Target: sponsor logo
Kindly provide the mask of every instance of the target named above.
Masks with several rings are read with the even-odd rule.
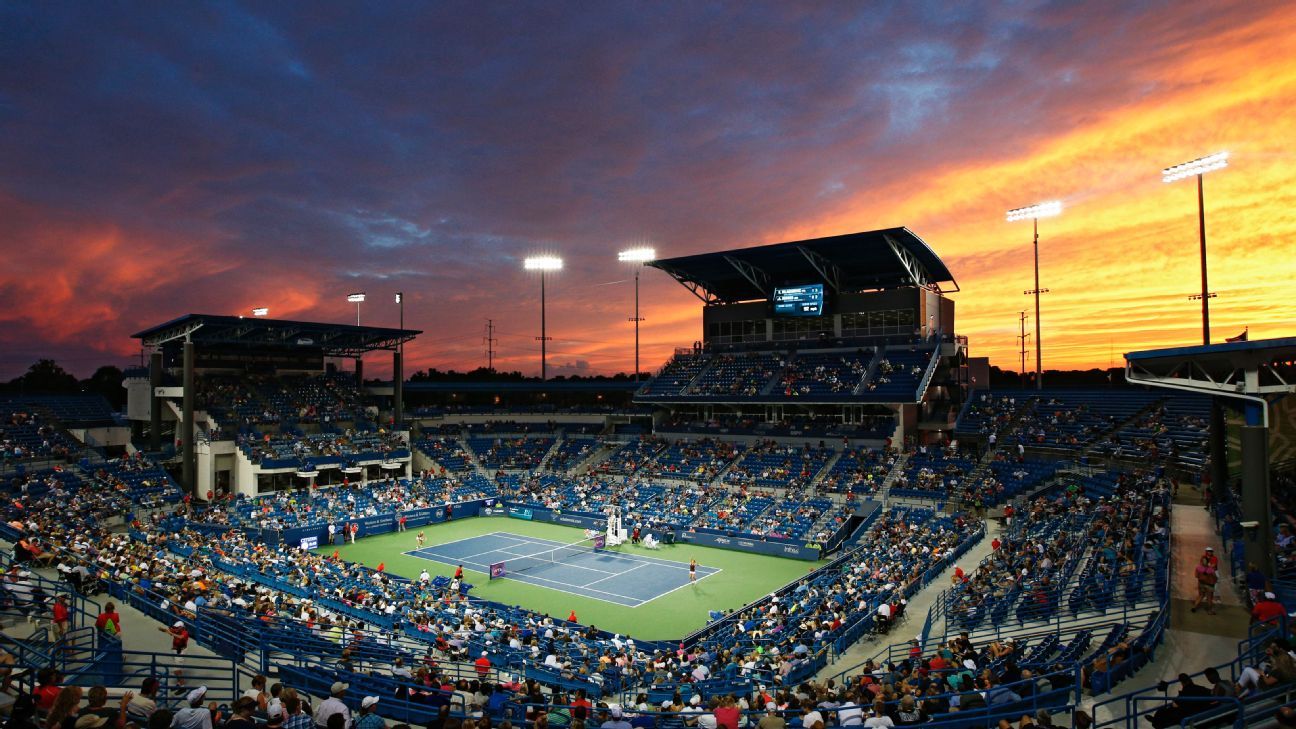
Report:
[[[724,537],[716,537],[714,541],[718,544],[729,544],[733,541]]]
[[[754,542],[747,540],[738,540],[736,545],[743,547],[753,547],[755,546]]]
[[[786,546],[782,548],[784,552],[790,554],[800,554],[800,548],[790,546]]]
[[[305,537],[300,540],[300,548],[304,550],[309,550],[318,548],[318,537],[314,536]]]

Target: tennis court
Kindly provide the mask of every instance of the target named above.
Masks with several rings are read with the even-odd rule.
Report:
[[[459,565],[488,574],[491,565],[502,562],[523,567],[525,571],[507,570],[507,579],[629,607],[637,607],[668,593],[689,585],[688,564],[635,554],[621,554],[614,549],[594,551],[536,537],[495,532],[409,551],[405,554],[452,566]],[[697,571],[698,582],[719,571],[719,569],[699,565]]]

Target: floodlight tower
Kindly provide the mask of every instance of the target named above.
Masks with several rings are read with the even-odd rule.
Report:
[[[640,247],[618,252],[618,261],[632,263],[634,267],[634,279],[635,299],[634,316],[630,318],[635,327],[635,363],[634,380],[638,383],[640,376],[639,323],[644,320],[639,313],[639,275],[644,263],[655,260],[656,256],[655,248],[650,247]]]
[[[1039,241],[1038,218],[1058,216],[1062,211],[1061,201],[1050,201],[1007,211],[1007,222],[1014,222],[1027,219],[1032,219],[1034,232],[1033,240],[1034,252],[1034,289],[1025,291],[1024,295],[1034,295],[1035,313],[1036,390],[1042,389],[1042,361],[1040,307],[1039,297],[1041,293],[1047,293],[1049,289],[1041,289],[1039,282],[1039,264],[1038,247]]]
[[[252,315],[255,317],[263,317],[268,316],[269,310],[267,307],[256,307],[251,310]]]
[[[360,304],[366,300],[366,294],[363,292],[357,292],[347,295],[347,302],[356,304],[356,326],[360,326]]]
[[[547,344],[548,338],[546,328],[545,279],[546,272],[561,270],[563,266],[563,259],[556,256],[535,256],[524,259],[524,270],[530,270],[539,271],[541,284],[541,334],[538,338],[541,342],[541,381],[547,381]]]
[[[1195,295],[1189,298],[1201,298],[1202,311],[1203,344],[1210,345],[1209,308],[1209,299],[1215,295],[1208,291],[1206,233],[1204,214],[1204,190],[1203,177],[1205,173],[1227,167],[1229,152],[1221,152],[1163,169],[1163,181],[1168,183],[1193,176],[1197,178],[1197,190],[1199,221],[1200,258],[1201,276],[1201,293],[1199,297]]]
[[[1204,213],[1204,186],[1203,177],[1205,173],[1225,168],[1228,164],[1229,153],[1224,151],[1196,159],[1188,162],[1163,169],[1163,182],[1169,183],[1192,176],[1197,177],[1197,186],[1201,280],[1201,293],[1190,298],[1200,297],[1202,308],[1202,332],[1204,345],[1210,345],[1209,310],[1209,299],[1215,296],[1208,290],[1206,233]],[[1225,432],[1226,426],[1223,409],[1218,398],[1212,398],[1211,419],[1209,444],[1211,481],[1217,498],[1225,496],[1228,477],[1228,471],[1225,461],[1226,453]]]

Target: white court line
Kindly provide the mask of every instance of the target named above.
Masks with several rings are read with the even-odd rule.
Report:
[[[588,588],[566,582],[561,582],[537,576],[532,573],[522,573],[517,576],[506,575],[505,579],[511,579],[521,582],[526,582],[531,579],[543,582],[549,582],[567,589],[559,589],[559,591],[574,595],[585,597],[615,604],[625,607],[636,608],[648,601],[617,593]],[[610,600],[572,591],[585,589],[594,592],[636,602],[630,605],[616,600]]]
[[[696,582],[689,582],[650,598],[642,604],[646,604],[684,588],[694,585],[710,576],[718,574],[724,570],[720,569],[716,569],[715,571],[701,575]]]
[[[634,609],[695,583],[686,583],[650,598],[644,599],[546,578],[525,572],[515,576],[505,577],[525,584],[529,579],[554,585],[551,589]],[[473,568],[480,572],[489,573],[489,564],[485,565],[455,557],[443,556],[436,558],[420,556],[416,552],[486,537],[500,537],[516,542],[518,546],[529,544],[558,547],[567,546],[567,543],[500,532],[493,532],[427,546],[402,553],[442,564],[462,564]],[[607,574],[608,577],[597,580],[593,584],[630,572],[643,566],[652,565],[674,569],[689,569],[687,564],[670,560],[611,552],[604,550],[599,555],[614,558],[619,561],[636,563],[635,567],[616,573],[565,563],[564,566]],[[699,581],[724,570],[699,565]],[[526,557],[506,551],[512,547],[504,547],[472,555],[478,558],[490,553],[500,553],[508,556]],[[583,590],[619,598],[623,601],[613,600],[574,591]],[[629,605],[624,601],[635,601]]]
[[[673,569],[688,570],[688,564],[672,560],[641,555],[609,551],[605,548],[600,554],[621,560],[651,564],[655,564]],[[490,535],[514,539],[523,543],[542,543],[551,544],[555,546],[567,546],[567,543],[535,537],[527,537],[498,532],[494,532]]]
[[[618,577],[629,574],[629,573],[646,565],[641,564],[633,567],[623,572],[609,574],[609,576],[586,584],[585,587],[616,577]]]

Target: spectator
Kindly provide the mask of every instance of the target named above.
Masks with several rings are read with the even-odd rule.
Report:
[[[200,686],[188,692],[186,699],[187,705],[176,712],[170,725],[171,729],[212,729],[213,725],[219,722],[220,714],[216,711],[214,702],[209,706],[205,707],[201,704],[207,692],[207,686]]]
[[[630,722],[626,721],[623,716],[623,712],[621,706],[612,706],[609,711],[609,718],[600,725],[600,729],[632,729]]]
[[[1215,589],[1218,578],[1217,569],[1211,564],[1211,557],[1203,554],[1194,570],[1198,588],[1198,594],[1191,609],[1194,614],[1204,602],[1210,615],[1216,614],[1214,607]]]
[[[120,615],[117,613],[115,604],[111,601],[106,602],[103,610],[98,616],[95,624],[97,629],[103,634],[119,639],[122,628]]]
[[[82,687],[77,686],[66,686],[60,690],[47,715],[44,724],[45,729],[74,729],[83,693]]]
[[[333,683],[330,689],[330,697],[321,702],[315,711],[313,719],[318,729],[329,729],[329,718],[335,714],[341,714],[343,718],[343,727],[349,726],[351,722],[350,711],[342,700],[349,685],[340,681]]]
[[[256,712],[260,714],[268,714],[269,702],[269,697],[265,689],[267,680],[265,676],[258,674],[253,677],[249,688],[244,691],[241,698],[249,698],[256,704]]]
[[[252,718],[257,709],[257,701],[249,696],[241,696],[233,705],[231,718],[225,723],[225,729],[256,729],[256,724]]]
[[[355,722],[355,729],[386,729],[385,721],[375,712],[380,699],[376,696],[366,696],[361,703],[360,715]]]
[[[126,716],[128,720],[142,727],[146,725],[157,710],[156,698],[161,682],[155,677],[149,677],[143,681],[140,692],[133,697],[126,708]]]
[[[1260,600],[1255,603],[1251,611],[1252,621],[1256,623],[1268,623],[1278,621],[1287,613],[1282,603],[1278,602],[1275,593],[1266,591]]]

